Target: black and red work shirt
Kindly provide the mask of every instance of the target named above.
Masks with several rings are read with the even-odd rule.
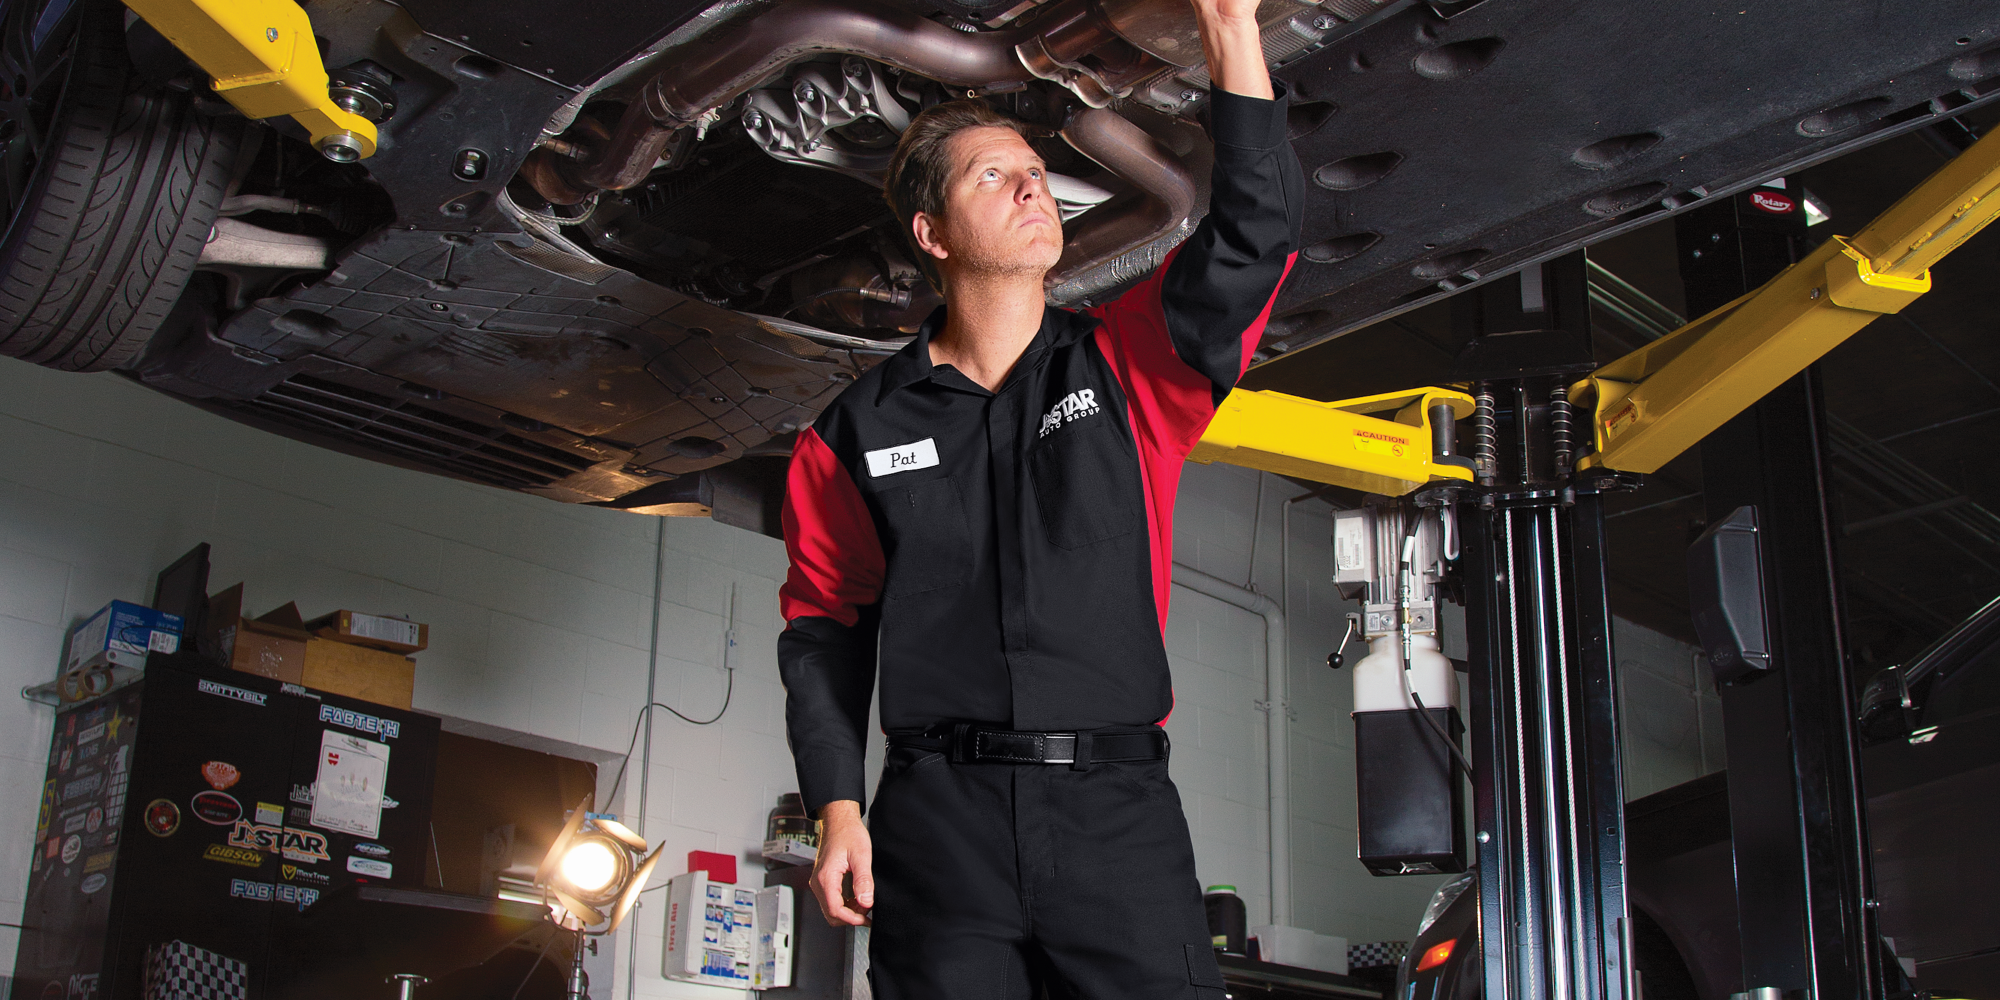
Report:
[[[1038,333],[996,393],[953,368],[930,363],[929,341],[944,319],[940,309],[906,348],[856,380],[796,442],[783,523],[791,564],[781,595],[780,669],[787,692],[787,726],[805,805],[814,815],[829,800],[863,800],[868,705],[879,661],[882,726],[889,733],[914,732],[941,722],[970,721],[1026,730],[1072,730],[1160,722],[1172,709],[1172,694],[1163,640],[1172,557],[1172,515],[1183,462],[1249,361],[1294,255],[1302,220],[1303,174],[1287,139],[1284,95],[1266,101],[1214,90],[1210,112],[1215,154],[1209,215],[1157,272],[1113,301],[1080,313],[1048,308]]]

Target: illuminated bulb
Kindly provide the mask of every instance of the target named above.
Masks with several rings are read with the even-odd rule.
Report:
[[[564,855],[560,863],[560,871],[563,879],[579,890],[588,893],[600,891],[607,886],[617,873],[617,861],[609,847],[600,841],[585,840],[571,847]]]

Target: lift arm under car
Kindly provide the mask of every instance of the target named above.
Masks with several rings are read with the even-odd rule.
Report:
[[[1932,287],[1928,268],[2000,215],[2000,131],[1980,140],[1917,187],[1850,239],[1834,238],[1760,288],[1595,371],[1570,389],[1571,399],[1592,413],[1594,449],[1579,460],[1578,469],[1652,473],[1882,314],[1896,313]],[[1360,400],[1319,403],[1271,392],[1232,391],[1191,457],[1200,462],[1220,461],[1388,495],[1403,495],[1433,480],[1471,478],[1456,466],[1438,466],[1428,450],[1392,455],[1358,452],[1350,435],[1315,418],[1314,408],[1346,410],[1373,400],[1414,399],[1451,390],[1428,388]],[[1348,418],[1410,431],[1404,423],[1348,414]]]
[[[332,160],[364,159],[376,152],[377,130],[371,121],[336,105],[329,94],[329,82],[307,14],[294,0],[127,0],[125,4],[211,76],[213,89],[250,119],[290,115],[310,133],[313,145]]]

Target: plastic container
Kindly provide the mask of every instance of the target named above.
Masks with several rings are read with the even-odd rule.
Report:
[[[1246,956],[1248,932],[1246,908],[1233,885],[1211,885],[1205,890],[1204,903],[1212,945],[1215,950],[1231,955]]]
[[[797,840],[817,847],[817,832],[815,823],[805,812],[800,793],[784,793],[779,798],[777,804],[768,814],[766,840],[785,838]]]

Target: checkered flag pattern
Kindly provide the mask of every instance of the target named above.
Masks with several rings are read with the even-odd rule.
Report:
[[[144,980],[144,1000],[248,1000],[248,964],[199,947],[177,940],[148,948]]]
[[[1379,941],[1353,945],[1348,948],[1348,958],[1350,970],[1384,966],[1392,966],[1400,964],[1408,951],[1408,941]]]

